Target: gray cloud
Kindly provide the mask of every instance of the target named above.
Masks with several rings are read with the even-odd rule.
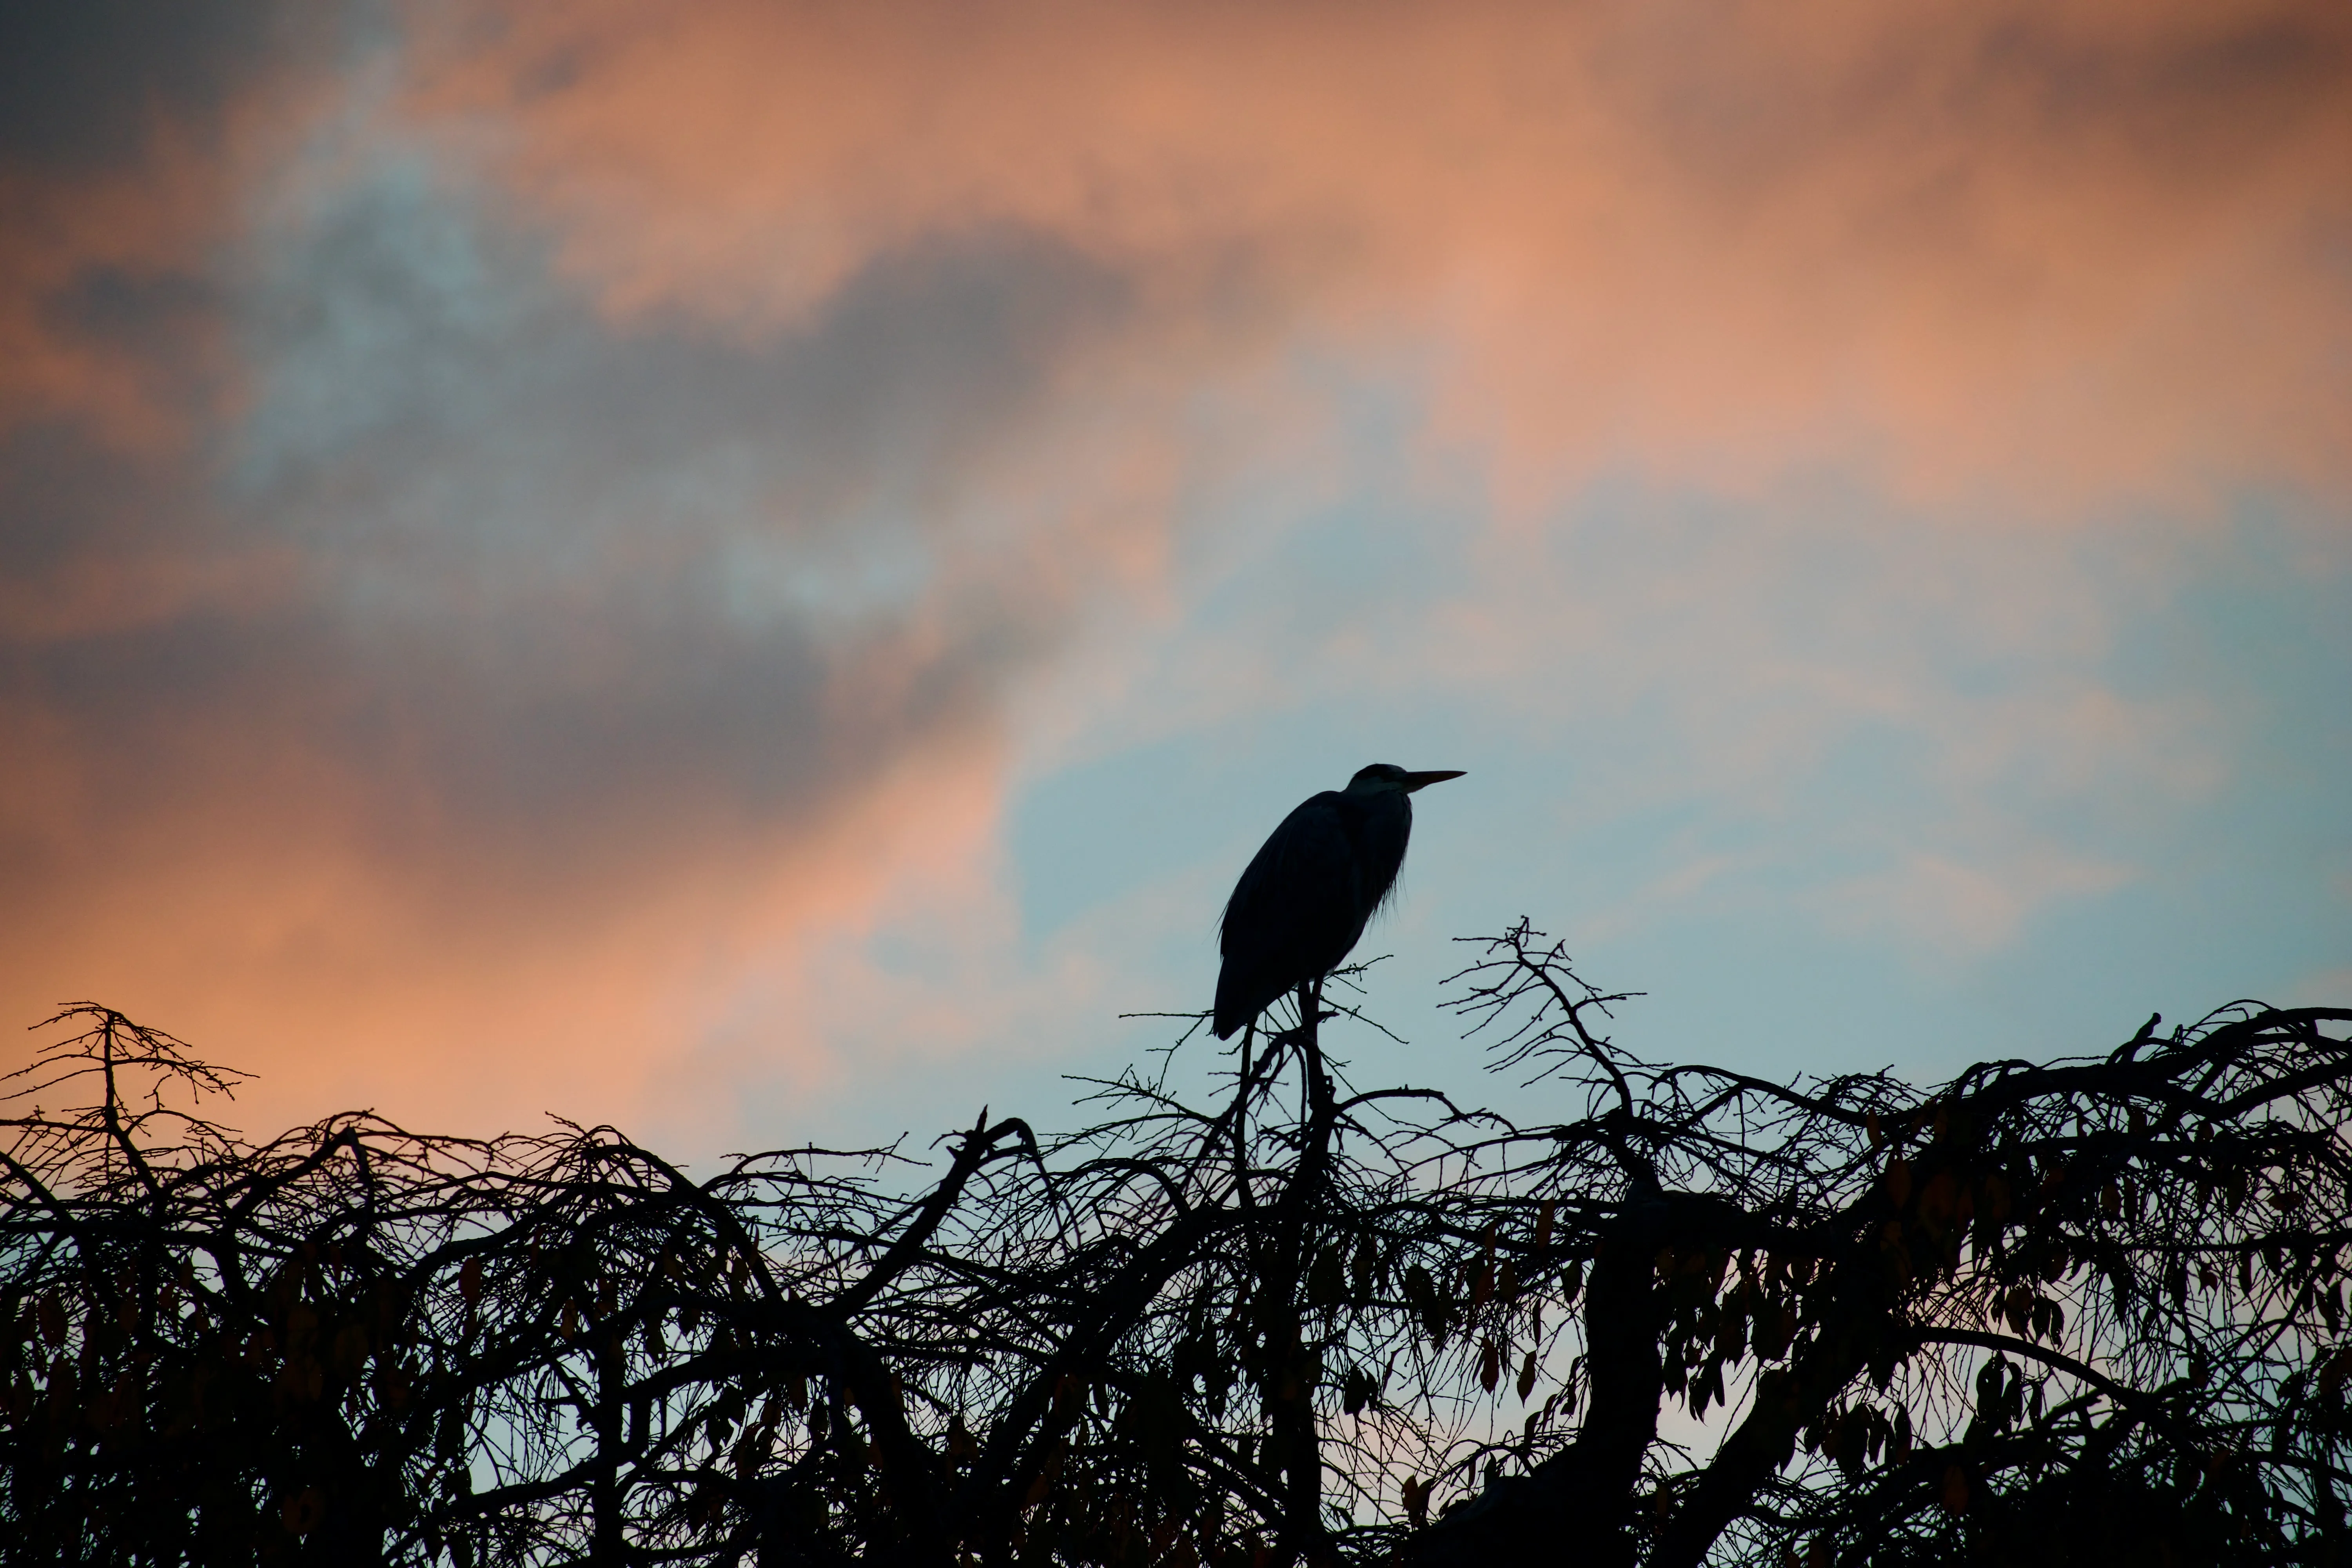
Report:
[[[1119,279],[1055,247],[1009,231],[971,236],[879,260],[803,328],[746,341],[682,321],[612,325],[555,283],[531,237],[501,227],[422,166],[394,161],[289,211],[222,272],[109,310],[180,315],[235,345],[239,409],[189,452],[133,458],[72,430],[19,431],[0,451],[5,569],[21,582],[89,580],[147,558],[203,582],[254,577],[253,592],[172,601],[123,623],[20,639],[0,650],[0,692],[67,742],[100,816],[132,822],[202,798],[230,817],[267,822],[290,752],[352,793],[331,806],[389,878],[432,879],[439,895],[484,880],[517,898],[626,896],[614,881],[662,858],[709,854],[844,796],[911,743],[987,721],[1005,679],[1053,636],[1050,605],[952,600],[939,561],[965,469],[1033,416],[1066,355],[1130,311]],[[860,661],[913,658],[920,668],[861,700]],[[7,851],[17,870],[65,871],[37,827]],[[940,621],[950,633],[911,656],[898,643],[910,618]],[[123,331],[123,342],[172,354],[173,333]]]
[[[262,62],[322,38],[332,14],[328,7],[290,7],[261,0],[181,0],[161,6],[131,0],[14,0],[0,8],[0,161],[73,174],[142,157],[159,120],[201,136],[215,132],[230,100]]]

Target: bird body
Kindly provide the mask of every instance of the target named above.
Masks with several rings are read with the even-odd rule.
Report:
[[[1411,793],[1428,784],[1461,775],[1455,771],[1411,773],[1390,763],[1360,769],[1346,790],[1318,793],[1290,812],[1246,867],[1224,910],[1220,931],[1221,966],[1213,1026],[1216,1037],[1229,1037],[1276,998],[1337,967],[1360,940],[1367,923],[1391,892],[1406,850],[1412,822]]]

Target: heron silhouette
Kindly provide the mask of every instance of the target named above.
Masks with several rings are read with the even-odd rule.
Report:
[[[1212,1031],[1222,1040],[1248,1024],[1277,997],[1321,978],[1346,958],[1392,888],[1406,850],[1412,822],[1411,795],[1427,785],[1463,775],[1460,770],[1410,772],[1390,763],[1375,763],[1359,770],[1344,791],[1318,793],[1290,812],[1245,868],[1224,910],[1220,926],[1221,967]]]

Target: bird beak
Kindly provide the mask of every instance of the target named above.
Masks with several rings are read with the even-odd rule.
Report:
[[[1404,780],[1404,791],[1409,794],[1431,784],[1464,776],[1464,770],[1435,770],[1422,772],[1407,772]]]

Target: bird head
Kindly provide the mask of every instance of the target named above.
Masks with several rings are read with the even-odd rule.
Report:
[[[1346,793],[1360,795],[1394,792],[1409,795],[1427,785],[1465,775],[1461,770],[1443,770],[1411,772],[1390,763],[1374,763],[1360,769],[1350,781]]]

